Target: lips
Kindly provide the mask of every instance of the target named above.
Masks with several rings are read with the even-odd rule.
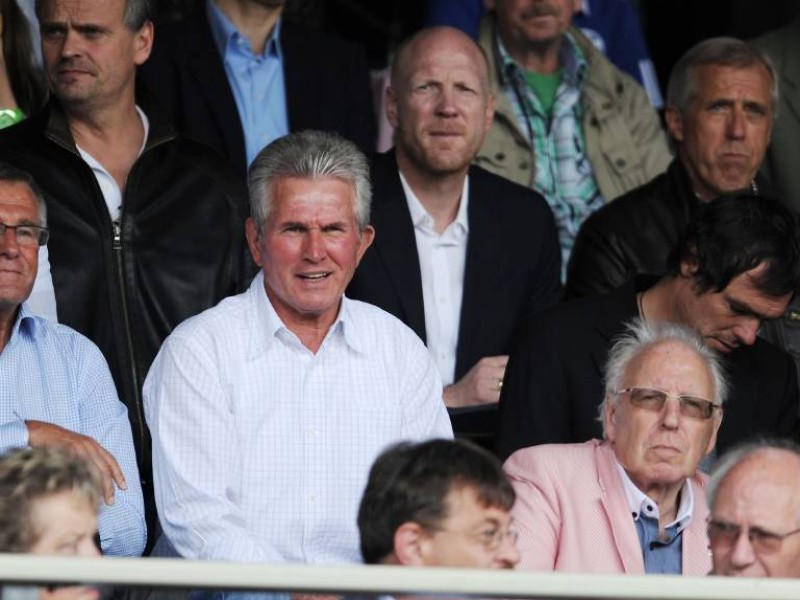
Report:
[[[328,278],[331,274],[331,272],[316,272],[312,273],[307,273],[297,274],[297,277],[305,281],[310,281],[312,282],[317,281],[321,281]]]

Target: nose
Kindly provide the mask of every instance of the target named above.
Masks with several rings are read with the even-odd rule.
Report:
[[[741,323],[734,329],[734,333],[738,340],[744,345],[750,346],[754,344],[756,340],[760,325],[760,321],[758,318],[748,317],[745,321]]]
[[[745,137],[746,119],[744,112],[741,108],[735,107],[730,114],[727,125],[727,136],[731,139],[742,139]]]
[[[501,566],[508,568],[512,568],[520,561],[520,556],[515,543],[515,536],[510,535],[506,535],[503,539],[500,546],[497,551],[497,562],[501,564]]]
[[[744,569],[755,562],[756,556],[751,542],[748,535],[748,530],[743,528],[740,532],[732,547],[730,549],[730,562],[731,566],[737,569]]]
[[[669,429],[677,429],[680,422],[680,401],[675,397],[670,396],[665,401],[661,416],[662,418],[662,427]]]
[[[0,254],[4,255],[10,258],[16,257],[19,253],[19,246],[16,237],[16,231],[10,228],[6,228],[0,236]]]
[[[72,58],[81,54],[81,51],[79,41],[79,36],[73,31],[71,29],[67,29],[66,33],[64,34],[60,53],[63,58]]]
[[[303,258],[311,262],[320,262],[325,256],[325,244],[324,237],[319,228],[313,228],[308,231],[306,237],[305,235]]]
[[[450,87],[443,87],[438,100],[437,109],[437,114],[444,116],[453,116],[457,114],[457,110],[455,102],[455,91]]]

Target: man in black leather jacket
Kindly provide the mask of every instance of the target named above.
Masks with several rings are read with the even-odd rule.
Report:
[[[732,38],[714,38],[697,44],[682,57],[671,73],[667,95],[666,121],[677,155],[665,173],[601,208],[585,221],[577,237],[568,268],[566,297],[582,296],[612,291],[639,273],[660,274],[665,272],[667,255],[678,241],[701,204],[728,192],[750,188],[756,192],[754,180],[769,143],[777,98],[777,81],[773,67],[758,50],[746,43]]]
[[[205,146],[178,137],[142,91],[134,91],[135,67],[148,58],[154,29],[147,15],[147,4],[138,0],[88,0],[70,10],[54,0],[44,0],[38,5],[45,70],[53,97],[41,112],[0,134],[0,157],[34,175],[45,193],[51,234],[48,246],[59,321],[83,333],[98,345],[108,362],[121,399],[128,407],[148,514],[148,526],[152,540],[155,512],[152,498],[150,442],[143,416],[140,392],[146,374],[164,338],[184,319],[218,303],[224,297],[244,290],[252,274],[246,257],[243,224],[248,212],[246,190],[226,163]]]

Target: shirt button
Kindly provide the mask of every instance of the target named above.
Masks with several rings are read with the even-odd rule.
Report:
[[[310,495],[310,499],[309,497],[311,503],[316,503],[317,497],[315,494]]]

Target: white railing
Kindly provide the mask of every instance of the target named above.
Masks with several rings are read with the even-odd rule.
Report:
[[[40,585],[85,583],[148,587],[278,591],[284,592],[370,594],[375,593],[399,595],[416,594],[510,598],[573,598],[669,600],[800,600],[800,580],[758,579],[739,580],[717,577],[700,578],[657,576],[614,576],[551,574],[482,570],[369,566],[336,566],[238,564],[166,559],[90,559],[35,557],[20,555],[0,555],[0,581],[9,584],[36,584]]]

